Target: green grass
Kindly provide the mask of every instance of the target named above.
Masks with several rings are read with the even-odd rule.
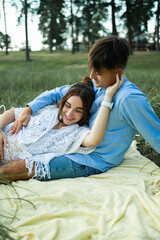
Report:
[[[24,52],[12,52],[6,57],[3,52],[0,52],[0,105],[4,104],[7,109],[13,107],[25,106],[26,103],[32,100],[42,92],[55,88],[55,87],[80,81],[83,75],[88,74],[87,69],[87,53],[79,53],[72,56],[69,52],[63,53],[58,52],[51,54],[44,52],[31,52],[30,56],[32,61],[26,63],[25,59]],[[147,96],[158,117],[160,118],[160,54],[157,52],[138,52],[131,56],[126,70],[126,74],[129,80],[137,85]],[[158,165],[160,166],[160,154],[157,154],[141,136],[137,136],[136,139],[138,142],[138,148],[141,153],[152,160]],[[0,239],[12,239],[7,233],[11,231],[0,223]]]
[[[5,104],[8,109],[12,106],[20,106],[25,105],[25,103],[33,99],[43,91],[52,89],[58,86],[66,84],[70,84],[80,80],[84,74],[87,74],[87,55],[85,54],[76,55],[75,58],[69,53],[58,53],[50,54],[45,52],[31,53],[31,57],[32,61],[28,62],[25,62],[24,57],[24,53],[20,52],[13,52],[8,56],[0,55],[0,85],[1,83],[0,92],[0,103]]]
[[[135,84],[140,88],[143,93],[145,93],[149,101],[157,115],[160,119],[160,52],[137,52],[132,56],[131,56],[126,70],[126,74],[129,80]],[[136,136],[136,139],[138,143],[138,149],[141,153],[143,155],[155,162],[159,167],[160,165],[160,154],[159,154],[145,141],[141,135],[140,136]]]
[[[4,104],[7,109],[13,107],[25,106],[26,103],[32,100],[42,92],[46,90],[50,90],[56,87],[80,81],[83,75],[88,74],[87,69],[87,53],[77,53],[73,55],[69,52],[55,52],[51,54],[47,52],[30,52],[31,61],[26,63],[25,59],[24,52],[12,52],[6,57],[3,52],[0,52],[0,105]],[[129,60],[128,66],[126,70],[126,74],[129,80],[137,85],[147,96],[152,106],[159,118],[160,118],[160,52],[136,52]],[[140,135],[137,139],[140,152],[152,160],[160,166],[160,154],[157,154],[144,140]]]

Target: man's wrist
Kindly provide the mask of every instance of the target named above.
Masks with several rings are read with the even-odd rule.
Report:
[[[28,111],[31,115],[32,113],[32,109],[28,104],[28,107],[27,105],[25,109],[27,110],[27,113]]]

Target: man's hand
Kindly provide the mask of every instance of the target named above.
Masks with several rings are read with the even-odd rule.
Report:
[[[8,143],[6,135],[4,134],[2,130],[0,130],[0,160],[3,159],[4,155],[3,146],[5,145],[7,148],[9,146]]]
[[[19,132],[22,127],[23,126],[27,126],[29,121],[30,121],[31,116],[32,112],[32,111],[31,107],[27,106],[22,112],[18,118],[17,118],[15,122],[9,130],[8,133],[9,131],[11,136],[12,135],[15,133],[16,134]]]

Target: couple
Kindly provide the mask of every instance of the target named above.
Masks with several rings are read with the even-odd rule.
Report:
[[[1,176],[6,174],[5,178],[11,180],[28,179],[34,176],[38,179],[43,180],[85,176],[101,173],[120,164],[138,129],[141,134],[157,152],[160,152],[160,121],[148,101],[145,95],[133,84],[126,79],[128,78],[123,79],[123,73],[128,61],[129,53],[128,43],[123,39],[115,36],[111,36],[96,42],[89,53],[88,64],[91,73],[90,78],[92,79],[95,98],[94,102],[91,87],[87,86],[88,90],[84,99],[77,93],[71,90],[78,85],[60,87],[43,93],[33,101],[29,103],[24,110],[18,109],[12,110],[12,116],[7,116],[8,111],[1,116],[0,123],[0,146],[4,145],[4,150],[9,155],[12,162],[4,165],[0,169]],[[10,127],[9,122],[16,120],[10,130],[11,136],[6,138],[5,134]],[[7,143],[10,139],[9,145],[17,146],[10,151],[10,146],[7,147]],[[89,125],[90,130],[83,125],[88,123],[89,114],[90,114]],[[108,121],[109,112],[112,107],[112,100],[114,104]],[[58,103],[60,100],[59,109],[52,103]],[[54,159],[52,148],[54,148],[55,152]],[[86,84],[82,83],[83,87],[79,87],[82,89]],[[33,116],[30,121],[31,112]],[[1,157],[3,154],[1,147]]]

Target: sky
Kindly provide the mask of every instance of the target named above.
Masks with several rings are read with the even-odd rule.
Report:
[[[7,30],[8,35],[11,37],[11,46],[20,48],[24,45],[25,41],[25,35],[24,20],[21,25],[17,25],[17,18],[18,16],[14,7],[8,7],[10,8],[6,8]],[[28,24],[28,28],[29,44],[31,45],[31,49],[34,50],[39,50],[43,47],[42,40],[43,40],[40,31],[38,31],[38,24],[39,20],[38,16],[34,16],[33,18],[33,22],[32,23],[29,19]],[[3,33],[5,33],[4,22],[4,17],[3,12],[1,9],[0,16],[0,28]]]
[[[22,22],[22,25],[18,26],[17,25],[17,18],[18,16],[15,8],[10,6],[11,7],[6,7],[7,30],[7,32],[11,38],[11,44],[12,48],[14,48],[18,50],[24,45],[25,41],[25,33],[24,22]],[[29,19],[28,22],[28,27],[29,45],[31,46],[31,50],[33,51],[40,50],[45,47],[44,46],[42,43],[43,37],[42,39],[42,35],[38,29],[39,16],[35,16],[33,17],[33,21],[32,23]],[[0,32],[1,30],[4,34],[5,33],[4,24],[4,17],[3,12],[1,7],[0,10]],[[153,18],[149,23],[149,32],[153,33],[155,24],[155,22]],[[111,21],[107,21],[109,22],[106,22],[106,26],[110,32],[111,30]],[[69,40],[68,43],[69,45]]]

